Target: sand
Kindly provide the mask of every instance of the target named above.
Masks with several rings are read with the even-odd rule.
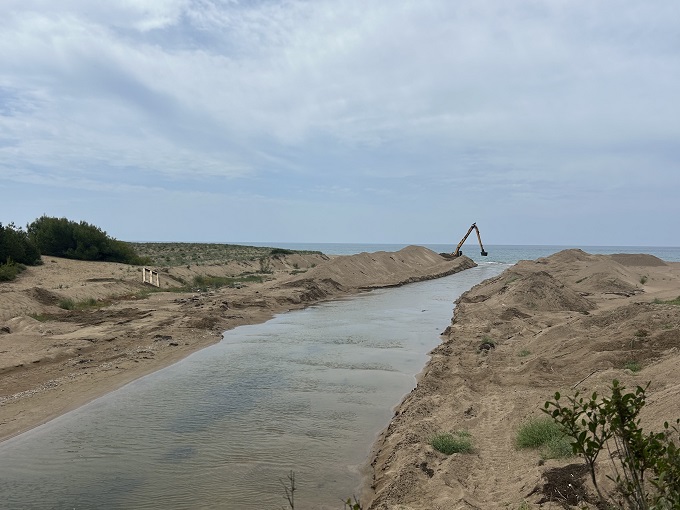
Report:
[[[650,382],[642,426],[650,430],[660,430],[664,421],[680,418],[680,306],[662,303],[680,296],[680,263],[668,263],[649,255],[590,255],[579,250],[568,250],[544,259],[520,262],[497,277],[476,286],[459,298],[452,321],[419,378],[417,386],[396,409],[394,418],[375,443],[363,504],[373,509],[483,509],[562,508],[561,495],[579,496],[583,508],[596,508],[582,499],[591,489],[579,458],[542,461],[537,451],[514,449],[516,430],[528,418],[541,415],[540,408],[556,392],[605,392],[615,377],[630,388]],[[219,340],[223,330],[264,321],[278,313],[377,287],[386,287],[446,275],[475,265],[465,257],[450,262],[424,248],[410,247],[395,253],[382,252],[329,259],[322,255],[288,255],[270,260],[273,271],[264,282],[203,293],[160,292],[143,297],[140,268],[117,264],[88,263],[45,257],[45,265],[28,269],[17,281],[0,285],[0,440],[13,436]],[[161,283],[168,289],[196,274],[223,276],[258,270],[258,261],[211,266],[185,266],[161,269]],[[430,436],[441,431],[469,431],[474,443],[474,453],[445,456],[429,446]],[[107,306],[81,311],[64,311],[56,305],[62,298],[111,300]],[[606,486],[607,460],[601,458],[597,474]],[[643,367],[636,373],[624,367],[632,360]]]
[[[567,250],[537,261],[522,261],[498,276],[472,288],[458,299],[451,325],[444,331],[442,344],[431,352],[431,360],[420,375],[418,385],[397,408],[393,420],[377,441],[371,465],[370,487],[363,501],[373,509],[483,509],[562,508],[563,496],[581,500],[579,508],[596,508],[583,499],[591,488],[581,459],[543,460],[535,450],[518,450],[514,447],[517,428],[530,417],[541,416],[540,407],[558,391],[569,396],[576,391],[605,393],[615,378],[631,389],[650,382],[647,405],[642,416],[643,429],[661,431],[664,421],[674,422],[680,415],[680,306],[660,303],[680,296],[680,263],[668,263],[649,255],[590,255],[579,250]],[[474,442],[474,453],[445,455],[434,450],[427,442],[436,432],[469,431]],[[609,462],[603,454],[598,463],[598,478],[606,487]],[[637,361],[643,369],[635,373],[624,367],[628,361]]]
[[[223,331],[242,325],[264,322],[275,314],[378,287],[388,287],[448,275],[476,265],[466,257],[448,260],[425,248],[412,246],[396,252],[382,252],[330,258],[320,254],[291,254],[271,257],[268,261],[271,271],[261,283],[247,283],[206,292],[176,292],[178,286],[197,275],[234,276],[258,272],[263,268],[258,260],[233,262],[217,265],[195,265],[159,268],[163,292],[148,293],[149,286],[142,283],[141,268],[122,264],[78,261],[43,256],[44,265],[28,268],[16,281],[0,283],[0,440],[6,439],[47,421],[146,374],[171,364],[197,350],[219,341]],[[90,299],[99,301],[99,305],[81,310],[66,310],[58,306],[65,298],[77,302]]]

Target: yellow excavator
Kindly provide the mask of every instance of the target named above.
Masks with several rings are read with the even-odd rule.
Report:
[[[465,235],[462,239],[457,246],[455,251],[451,255],[451,257],[458,257],[462,255],[461,247],[462,247],[466,240],[473,230],[475,230],[479,243],[481,251],[481,256],[486,256],[489,254],[484,249],[481,238],[479,230],[475,223],[473,223]]]

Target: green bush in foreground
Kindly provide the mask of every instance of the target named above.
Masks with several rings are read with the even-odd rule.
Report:
[[[430,443],[433,448],[447,455],[450,455],[456,453],[470,453],[473,449],[472,439],[469,433],[464,431],[460,431],[452,433],[440,433],[434,436],[430,439]]]
[[[564,433],[561,427],[552,419],[548,417],[541,417],[539,418],[532,418],[525,422],[520,428],[517,433],[516,440],[516,447],[519,449],[531,448],[540,449],[542,457],[545,459],[569,457],[573,455],[569,439]]]
[[[590,471],[592,482],[602,502],[606,505],[608,501],[599,488],[595,474],[595,462],[602,450],[609,451],[613,442],[612,459],[616,458],[619,462],[612,461],[612,474],[607,476],[617,483],[617,487],[625,499],[627,508],[649,510],[680,509],[680,448],[675,444],[680,432],[680,418],[672,428],[665,422],[663,432],[644,432],[640,427],[640,413],[646,402],[646,389],[639,386],[632,392],[624,392],[625,388],[615,379],[611,387],[611,396],[600,397],[594,392],[590,398],[580,397],[578,392],[572,397],[568,397],[563,401],[559,392],[554,394],[554,400],[546,402],[544,411],[558,424],[562,427],[570,438],[573,452],[583,457]]]
[[[8,259],[8,262],[4,264],[0,264],[0,281],[10,281],[15,279],[26,267],[22,264],[18,264],[14,263],[11,259]]]

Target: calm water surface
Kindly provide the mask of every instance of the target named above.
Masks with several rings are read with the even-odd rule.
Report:
[[[454,300],[466,289],[505,270],[506,264],[491,263],[442,279],[384,290],[281,315],[264,324],[240,327],[225,334],[223,341],[28,433],[0,444],[0,506],[11,509],[114,509],[221,508],[254,509],[281,508],[285,503],[279,480],[294,469],[298,485],[296,508],[342,508],[341,498],[349,497],[361,482],[360,466],[365,463],[377,433],[388,424],[393,408],[415,384],[414,376],[427,362],[427,352],[439,343],[439,333],[449,324]]]

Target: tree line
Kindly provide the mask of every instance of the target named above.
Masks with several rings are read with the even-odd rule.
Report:
[[[4,226],[0,222],[0,281],[12,280],[28,265],[38,265],[42,263],[41,254],[80,260],[117,262],[138,265],[149,262],[139,257],[130,244],[112,238],[101,228],[83,221],[78,222],[63,218],[49,217],[44,215],[28,225],[25,230],[12,223]]]

